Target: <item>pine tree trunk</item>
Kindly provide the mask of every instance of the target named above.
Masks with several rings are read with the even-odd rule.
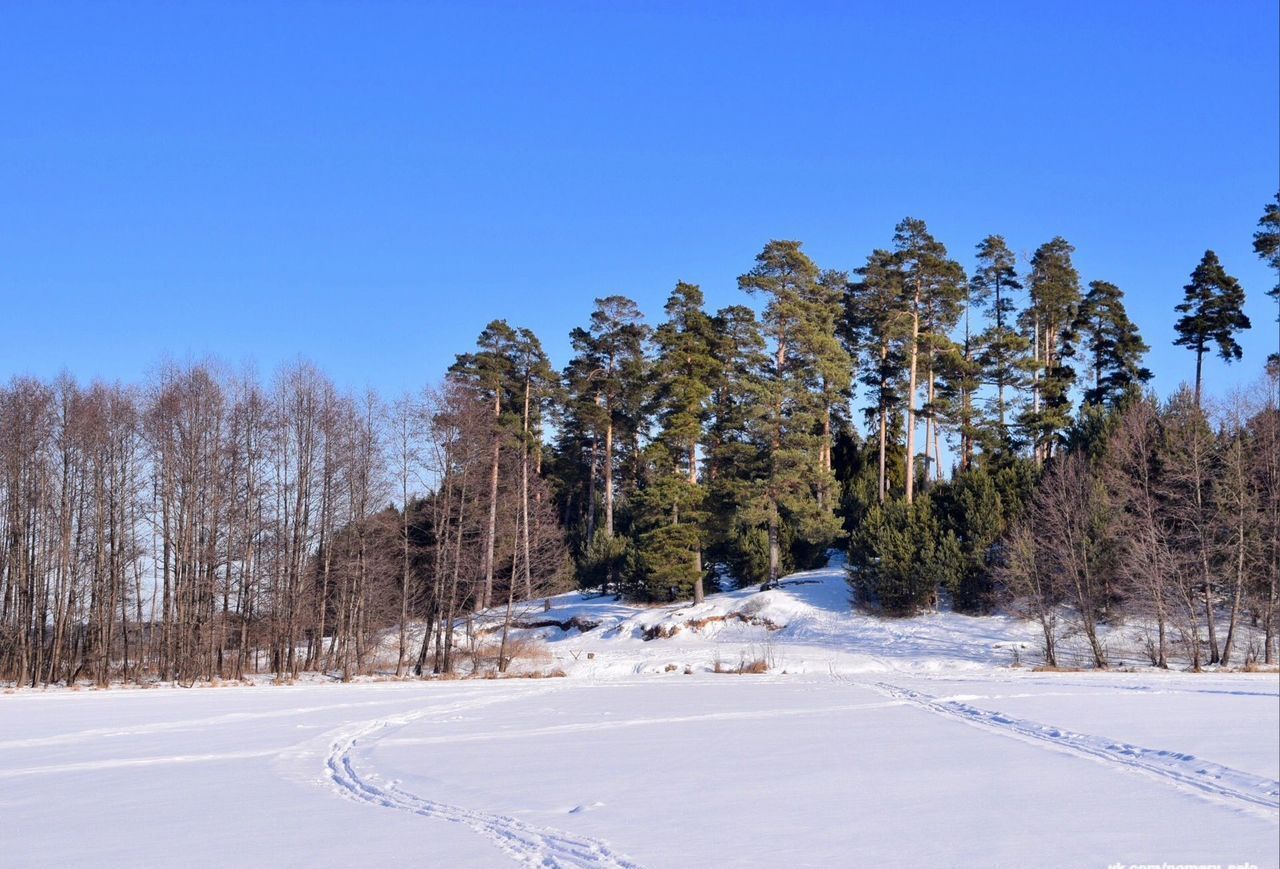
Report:
[[[777,584],[780,572],[779,510],[776,500],[771,500],[768,525],[769,561],[768,578],[764,586],[765,590]]]
[[[930,359],[926,372],[925,384],[926,402],[929,411],[925,415],[925,427],[923,443],[923,452],[925,456],[923,487],[927,491],[938,470],[933,465],[932,447],[934,430],[936,425],[934,407],[934,376],[932,366],[932,359]]]
[[[524,396],[522,431],[521,492],[523,525],[521,532],[521,540],[524,559],[523,566],[523,575],[526,599],[532,598],[532,586],[530,568],[529,509],[529,427],[531,383],[526,376]]]
[[[1202,361],[1205,350],[1203,345],[1197,347],[1196,354],[1196,363],[1194,392],[1195,404],[1197,408],[1201,407],[1202,367]]]
[[[614,533],[614,496],[613,463],[613,427],[611,408],[606,426],[604,451],[605,529],[608,536],[612,537]]]
[[[704,602],[705,596],[701,550],[700,545],[695,548],[694,557],[694,567],[695,577],[693,586],[694,604],[700,604]],[[698,484],[698,471],[696,457],[697,443],[690,443],[688,450],[689,478],[689,484],[695,488]]]
[[[879,477],[878,500],[883,504],[887,495],[887,464],[886,459],[887,427],[888,408],[884,397],[887,386],[887,382],[882,375],[879,387],[878,403],[879,407]],[[882,341],[880,355],[882,372],[888,352],[888,344]]]
[[[908,392],[907,397],[906,468],[905,496],[907,503],[913,503],[914,485],[915,417],[915,395],[917,383],[918,346],[919,328],[919,296],[918,291],[912,317],[912,333]]]
[[[477,609],[482,611],[490,606],[493,584],[496,525],[500,454],[500,437],[498,429],[501,411],[500,404],[500,392],[495,389],[494,406],[494,432],[490,466],[489,509],[483,568],[484,572],[484,583]]]
[[[1041,352],[1039,314],[1036,314],[1033,331],[1033,424],[1035,428],[1032,435],[1033,441],[1033,455],[1037,466],[1043,462],[1042,444],[1039,416],[1041,405]]]

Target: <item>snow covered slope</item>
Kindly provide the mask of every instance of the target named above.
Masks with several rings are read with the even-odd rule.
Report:
[[[756,587],[709,595],[701,606],[686,602],[654,607],[635,607],[609,596],[570,593],[527,604],[516,616],[516,623],[536,627],[519,633],[547,643],[558,666],[568,673],[600,676],[667,671],[668,666],[700,672],[714,669],[718,660],[723,668],[735,668],[745,662],[766,659],[772,672],[838,674],[961,672],[1039,663],[1040,634],[1034,623],[1004,615],[977,617],[939,611],[909,619],[882,618],[852,610],[842,561],[837,555],[828,567],[789,575],[778,588],[762,593]],[[1119,665],[1142,664],[1136,637],[1117,630],[1108,636]],[[1085,665],[1089,658],[1083,638],[1064,637],[1060,659]],[[487,613],[485,623],[495,632],[503,612]]]

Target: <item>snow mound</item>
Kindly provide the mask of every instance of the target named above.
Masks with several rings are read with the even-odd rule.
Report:
[[[824,568],[794,573],[766,592],[754,587],[708,595],[701,605],[686,601],[657,606],[633,605],[612,595],[568,593],[529,603],[514,617],[518,636],[545,642],[559,666],[569,674],[602,677],[643,673],[676,674],[741,669],[752,662],[768,673],[873,673],[1006,667],[1035,646],[1036,636],[1031,624],[1005,616],[972,617],[949,613],[933,613],[910,619],[887,619],[852,609],[843,560],[837,556]]]

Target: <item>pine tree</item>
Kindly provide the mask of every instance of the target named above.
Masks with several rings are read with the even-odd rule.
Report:
[[[658,440],[646,447],[646,464],[649,470],[647,484],[635,494],[633,528],[636,538],[635,556],[633,565],[634,585],[638,596],[651,600],[672,600],[692,594],[696,603],[703,601],[701,552],[707,516],[703,509],[705,493],[701,486],[690,482],[681,465],[681,452],[671,452],[665,442]]]
[[[1267,294],[1275,299],[1280,308],[1280,193],[1276,193],[1276,202],[1265,205],[1263,216],[1258,220],[1259,228],[1254,235],[1253,247],[1258,256],[1265,260],[1271,268],[1275,269],[1277,274],[1277,283]],[[1273,365],[1280,366],[1280,351],[1270,356]],[[1280,324],[1280,312],[1278,312],[1276,323]]]
[[[1139,334],[1136,325],[1129,319],[1123,303],[1123,293],[1116,285],[1103,281],[1093,281],[1079,307],[1063,350],[1064,357],[1082,357],[1087,363],[1091,386],[1084,391],[1085,405],[1112,405],[1152,378],[1152,372],[1141,365],[1142,358],[1149,349]]]
[[[616,483],[621,475],[632,488],[638,483],[638,468],[641,460],[639,441],[645,423],[643,410],[647,389],[645,345],[649,332],[642,322],[643,317],[633,300],[617,295],[598,299],[588,328],[574,328],[569,339],[576,354],[567,366],[564,378],[567,391],[565,446],[576,442],[586,448],[587,454],[578,460],[588,464],[584,482],[586,491],[582,552],[606,554],[608,581],[616,580],[625,541],[615,541]],[[619,456],[630,457],[632,472],[628,475],[618,474]],[[597,526],[597,514],[603,511],[603,525]],[[600,558],[587,559],[599,567]],[[604,489],[597,507],[599,489]]]
[[[848,273],[824,269],[813,286],[813,295],[810,301],[811,314],[799,336],[800,351],[808,360],[811,377],[810,391],[818,403],[821,432],[819,444],[817,498],[819,509],[834,508],[835,480],[832,461],[833,439],[833,424],[845,421],[853,380],[853,358],[840,335],[840,324],[849,283]]]
[[[896,442],[897,426],[891,425],[905,402],[904,372],[906,367],[905,340],[910,334],[911,316],[904,308],[902,275],[895,257],[890,251],[878,249],[868,256],[867,263],[856,271],[860,280],[850,285],[846,299],[845,330],[850,336],[849,344],[861,347],[864,357],[862,382],[869,389],[872,402],[866,410],[867,420],[875,426],[878,444],[878,473],[877,500],[883,504],[889,492],[888,452],[890,439]]]
[[[477,339],[477,351],[458,355],[450,370],[452,376],[479,392],[493,411],[488,488],[488,516],[482,562],[483,583],[477,602],[477,610],[487,609],[492,601],[495,566],[494,560],[497,518],[499,473],[503,436],[510,433],[513,405],[511,391],[515,383],[513,364],[517,340],[516,332],[503,320],[494,320],[488,324]]]
[[[1031,335],[1033,387],[1032,406],[1022,414],[1022,425],[1029,432],[1036,461],[1042,461],[1052,456],[1055,444],[1070,423],[1070,392],[1073,371],[1062,363],[1061,344],[1063,333],[1074,320],[1081,293],[1079,276],[1070,258],[1075,248],[1060,236],[1044,244],[1032,255],[1029,281],[1030,307],[1021,315],[1020,324]]]
[[[912,502],[914,491],[915,433],[917,412],[916,393],[919,385],[920,359],[923,350],[928,388],[926,401],[933,402],[935,358],[947,349],[946,333],[954,324],[963,294],[964,274],[959,264],[948,258],[946,248],[929,233],[924,221],[907,217],[895,227],[895,259],[901,272],[906,308],[910,317],[910,331],[906,350],[909,362],[906,401],[907,473],[905,494],[908,502]],[[926,420],[925,449],[925,479],[928,480],[930,442],[929,433],[934,414],[930,403],[923,410]]]
[[[898,501],[872,505],[859,525],[851,535],[848,580],[854,595],[865,605],[874,605],[887,614],[908,616],[937,606],[939,585],[956,587],[964,567],[964,559],[960,544],[954,534],[941,528],[932,508],[930,496],[926,495],[913,503]]]
[[[754,525],[739,507],[750,502],[761,479],[769,473],[769,445],[762,420],[766,405],[765,375],[769,365],[764,336],[754,311],[745,306],[735,305],[719,310],[712,320],[715,336],[714,355],[721,363],[713,386],[707,435],[706,478],[708,494],[708,519],[712,532],[709,550],[713,560],[724,565],[743,585],[768,581],[768,534]]]
[[[978,268],[971,279],[970,288],[973,305],[985,304],[990,324],[978,339],[982,381],[996,389],[987,411],[987,418],[982,425],[982,437],[988,449],[1009,455],[1016,451],[1017,443],[1009,423],[1011,394],[1026,386],[1026,355],[1031,343],[1014,329],[1017,306],[1013,294],[1022,289],[1016,270],[1016,258],[1001,235],[990,235],[977,245]]]
[[[962,301],[962,331],[960,340],[941,359],[940,406],[947,408],[947,417],[955,426],[960,436],[960,471],[968,471],[973,467],[976,449],[982,434],[978,413],[974,399],[982,384],[981,335],[974,331],[973,310],[984,301],[982,294],[975,293],[971,281]]]
[[[525,598],[531,597],[533,592],[531,573],[532,556],[530,541],[530,474],[540,475],[541,467],[544,417],[560,394],[560,380],[536,335],[529,329],[521,328],[517,330],[514,346],[513,373],[520,395],[521,494],[520,537],[520,548],[523,554],[522,564]]]
[[[644,497],[670,518],[641,537],[642,553],[653,576],[661,576],[658,586],[671,585],[692,589],[695,602],[701,603],[704,595],[701,558],[702,522],[695,522],[694,509],[700,506],[704,495],[699,479],[698,447],[702,441],[712,393],[721,365],[716,356],[716,335],[712,318],[703,311],[703,295],[697,286],[679,282],[664,306],[668,319],[654,331],[655,357],[652,372],[656,416],[660,427],[656,442],[662,449],[651,458],[651,490]],[[679,550],[679,543],[689,543],[689,550]],[[684,525],[678,533],[669,529]]]
[[[739,277],[739,288],[768,298],[762,320],[773,351],[773,361],[764,380],[766,411],[763,417],[769,451],[769,470],[754,499],[743,509],[767,527],[769,546],[769,577],[765,585],[775,584],[781,573],[782,523],[787,520],[797,536],[819,547],[833,539],[839,528],[830,506],[818,503],[817,495],[831,475],[820,466],[822,409],[812,390],[814,373],[825,363],[822,353],[830,346],[843,353],[834,337],[835,312],[825,303],[827,296],[818,289],[819,270],[795,241],[770,241],[757,257],[754,269]],[[823,332],[830,336],[829,342],[820,338]]]
[[[1242,349],[1235,339],[1235,333],[1250,328],[1251,324],[1243,309],[1245,298],[1244,290],[1235,278],[1227,274],[1215,253],[1209,249],[1191,275],[1191,282],[1184,287],[1184,300],[1174,308],[1184,315],[1177,321],[1175,328],[1179,336],[1173,343],[1191,349],[1196,355],[1196,370],[1194,392],[1197,407],[1201,401],[1202,369],[1203,356],[1215,344],[1220,358],[1229,363],[1242,357]]]

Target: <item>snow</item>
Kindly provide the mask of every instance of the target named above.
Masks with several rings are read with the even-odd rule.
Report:
[[[568,678],[334,683],[190,689],[18,692],[0,695],[0,866],[375,865],[410,862],[431,866],[1106,866],[1117,862],[1280,865],[1280,682],[1275,673],[1193,674],[1161,671],[1044,673],[1009,666],[1014,645],[1034,657],[1035,629],[1013,618],[939,615],[892,622],[849,612],[839,567],[791,576],[780,590],[712,595],[705,604],[636,608],[603,596],[562,595],[521,615],[523,621],[579,622],[520,631],[545,638],[545,651],[519,663],[526,670],[561,668]],[[773,662],[763,676],[713,673],[758,656]]]

